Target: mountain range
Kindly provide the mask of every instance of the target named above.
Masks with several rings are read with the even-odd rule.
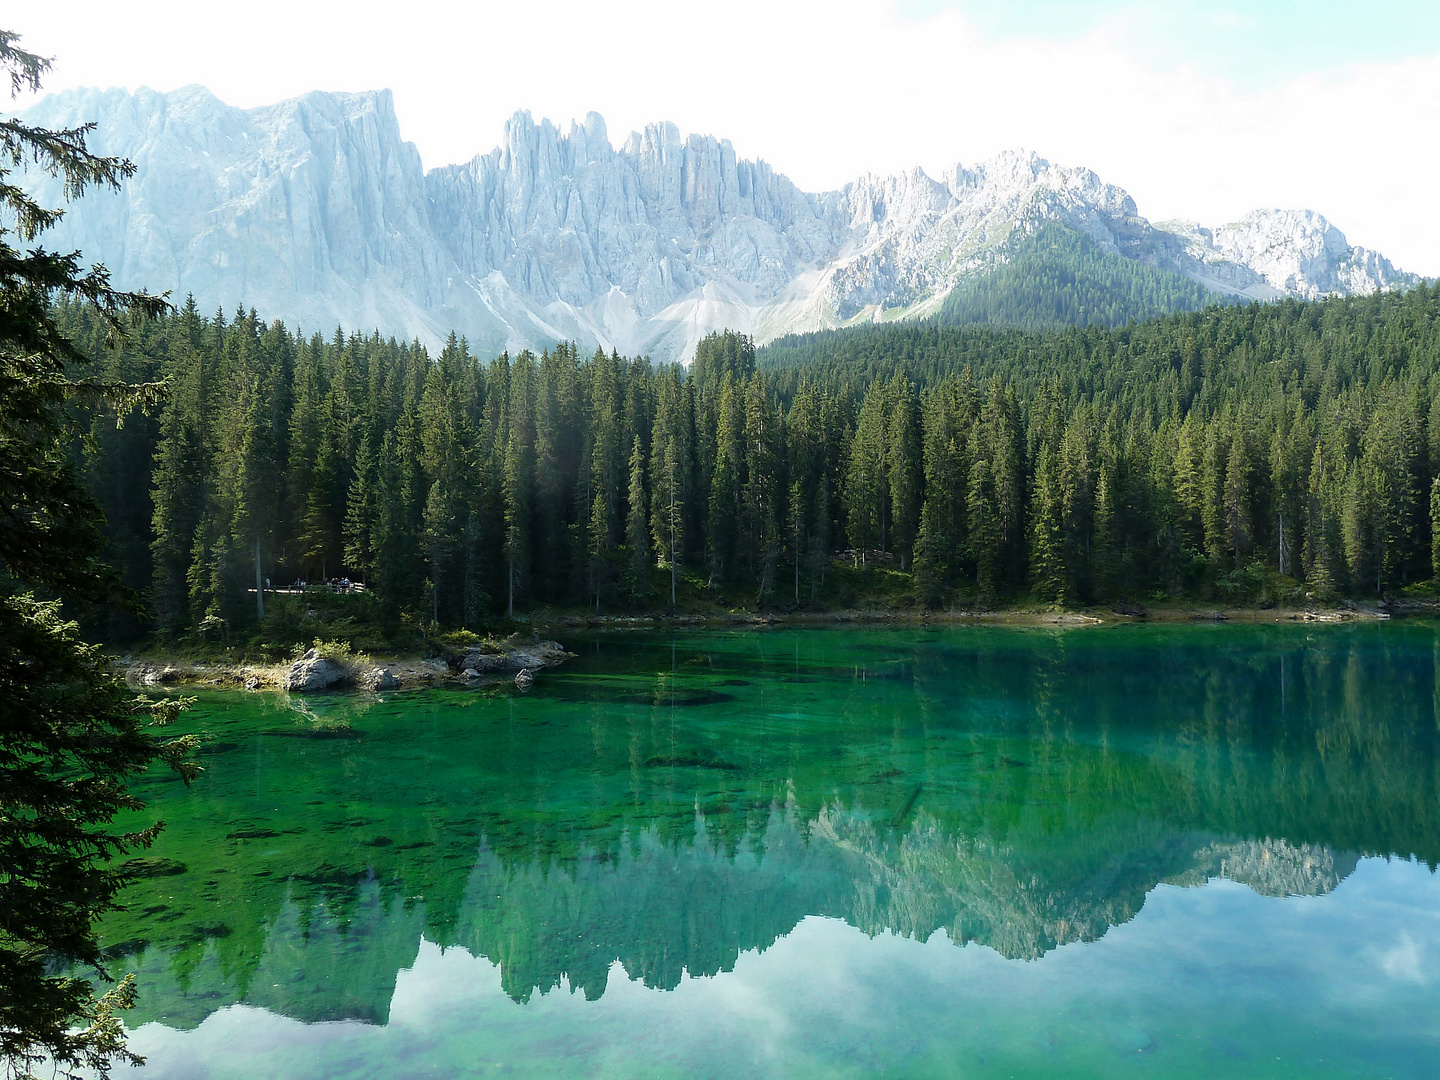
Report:
[[[1032,153],[1006,152],[971,169],[957,164],[936,180],[918,168],[898,176],[863,176],[836,191],[807,194],[765,162],[739,159],[730,142],[655,123],[613,145],[602,117],[592,113],[565,131],[520,111],[506,124],[502,145],[467,162],[425,170],[416,147],[402,139],[390,91],[309,94],[266,107],[239,110],[196,85],[171,92],[78,89],[51,95],[22,114],[25,121],[53,128],[95,123],[91,149],[133,160],[137,171],[119,192],[94,191],[73,205],[46,242],[106,264],[120,286],[194,295],[204,308],[246,306],[309,331],[377,329],[434,345],[454,330],[481,356],[568,340],[663,360],[688,360],[701,336],[728,326],[763,343],[785,334],[929,315],[991,320],[994,307],[961,302],[1009,266],[1049,266],[1077,244],[1105,274],[1102,292],[1139,280],[1164,310],[1218,300],[1365,294],[1419,283],[1376,252],[1349,244],[1342,232],[1313,210],[1257,210],[1223,227],[1146,220],[1128,194],[1087,169],[1058,166]],[[1106,309],[1064,310],[1044,321],[1123,321],[1138,309],[1113,302]],[[32,173],[26,186],[52,206],[63,201],[55,180]],[[1058,276],[1081,272],[1067,255]]]

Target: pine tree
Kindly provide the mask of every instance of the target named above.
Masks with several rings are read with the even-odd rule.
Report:
[[[630,446],[632,433],[628,432],[622,405],[625,389],[621,383],[621,362],[617,354],[608,355],[598,349],[589,367],[590,397],[589,497],[586,537],[589,577],[589,591],[593,594],[598,614],[602,596],[610,591],[618,528],[620,524],[621,496],[625,490],[626,466],[625,448]]]
[[[1252,475],[1248,446],[1244,432],[1244,420],[1236,422],[1227,458],[1223,503],[1225,544],[1237,569],[1254,544],[1251,508],[1251,493]]]
[[[573,345],[562,344],[541,357],[535,401],[535,485],[534,496],[536,527],[533,564],[539,594],[552,602],[563,600],[570,577],[567,539],[575,519],[571,512],[579,468],[582,423],[577,353]]]
[[[368,431],[362,437],[359,445],[353,479],[347,501],[347,508],[343,534],[345,564],[360,575],[363,582],[372,585],[377,564],[377,548],[376,537],[379,513],[377,486],[378,464]]]
[[[816,495],[807,561],[807,567],[810,578],[810,599],[813,604],[818,598],[821,590],[825,587],[830,557],[834,500],[832,496],[832,480],[828,471],[821,477],[819,491]]]
[[[973,463],[970,470],[967,497],[967,515],[969,523],[969,539],[975,570],[977,599],[982,606],[994,605],[999,595],[999,574],[1002,538],[999,509],[989,462],[977,454],[972,454]]]
[[[1178,509],[1177,521],[1178,543],[1182,552],[1198,554],[1206,551],[1207,537],[1206,527],[1208,499],[1206,450],[1207,446],[1204,430],[1194,412],[1186,416],[1178,431],[1173,464],[1173,488]]]
[[[740,494],[743,556],[751,576],[757,582],[757,602],[772,592],[780,551],[781,500],[785,489],[780,471],[783,463],[783,437],[777,412],[764,384],[757,375],[752,375],[745,387],[743,477]]]
[[[862,404],[850,450],[849,467],[846,477],[847,534],[858,565],[865,566],[869,551],[883,547],[889,498],[886,476],[885,422],[888,402],[885,386],[877,382],[871,387]]]
[[[171,331],[171,390],[160,419],[159,440],[155,453],[152,496],[154,507],[152,547],[155,579],[152,595],[157,627],[163,634],[174,636],[190,624],[187,577],[193,545],[205,501],[203,439],[199,411],[204,403],[199,399],[200,365],[204,362],[200,349],[201,322],[193,297],[189,297]]]
[[[1223,439],[1221,423],[1211,423],[1205,426],[1205,440],[1201,471],[1201,521],[1205,556],[1212,576],[1223,573],[1227,564],[1228,539],[1225,494],[1231,440]]]
[[[1115,487],[1110,466],[1103,461],[1099,467],[1095,494],[1092,548],[1090,560],[1091,587],[1094,598],[1101,601],[1113,598],[1117,591],[1118,555],[1115,537],[1116,503]]]
[[[280,508],[283,447],[280,440],[284,407],[284,370],[276,370],[279,360],[272,347],[262,350],[253,315],[247,318],[243,335],[237,335],[247,348],[236,372],[244,391],[237,405],[235,470],[230,501],[232,508],[231,549],[249,556],[252,565],[257,619],[264,619],[265,567],[267,559],[273,559],[273,541]]]
[[[1411,552],[1423,517],[1419,511],[1422,483],[1418,458],[1419,443],[1417,425],[1404,400],[1392,400],[1377,411],[1367,432],[1359,464],[1362,476],[1361,483],[1368,496],[1375,592],[1381,594],[1386,583],[1404,579],[1412,561]]]
[[[885,472],[890,501],[890,517],[894,548],[900,558],[900,570],[909,569],[920,521],[923,485],[922,433],[918,401],[911,381],[897,371],[889,386],[890,407],[885,438]]]
[[[1337,484],[1323,444],[1317,444],[1313,454],[1307,496],[1305,564],[1306,577],[1318,596],[1326,598],[1334,594],[1341,584],[1341,551],[1338,535],[1338,517],[1335,510]]]
[[[943,603],[950,561],[950,539],[946,534],[942,522],[938,499],[927,498],[922,506],[921,521],[915,546],[914,569],[917,601],[927,608],[937,608]]]
[[[513,618],[515,594],[529,582],[528,562],[531,552],[530,533],[534,430],[531,396],[533,360],[528,354],[522,354],[514,368],[510,382],[510,395],[504,467],[504,483],[505,557],[507,569],[506,616]]]
[[[692,418],[689,409],[692,399],[685,393],[680,368],[673,366],[659,373],[657,403],[651,442],[650,474],[651,510],[651,531],[654,548],[663,554],[669,577],[669,607],[674,610],[677,598],[677,583],[686,543],[686,508],[689,482],[692,474],[691,447]]]
[[[922,414],[924,470],[924,501],[914,564],[920,601],[930,607],[940,604],[950,583],[961,575],[963,555],[967,539],[966,510],[970,469],[965,451],[977,418],[974,387],[968,377],[947,380],[926,394]]]
[[[654,562],[651,550],[647,514],[647,501],[644,483],[645,463],[640,436],[635,435],[629,465],[626,541],[630,556],[629,577],[629,591],[632,601],[638,605],[646,604],[651,592],[651,573]]]
[[[1440,476],[1432,482],[1430,498],[1431,544],[1431,582],[1440,585]]]
[[[1064,602],[1067,598],[1067,577],[1062,547],[1064,501],[1053,449],[1043,445],[1037,457],[1033,485],[1029,566],[1034,594],[1040,599]]]
[[[1340,520],[1347,577],[1354,587],[1362,587],[1380,573],[1372,542],[1372,528],[1368,486],[1364,482],[1361,466],[1358,461],[1350,463],[1346,470],[1343,484]]]
[[[608,521],[608,502],[604,494],[597,491],[592,501],[588,533],[590,538],[589,561],[589,576],[590,590],[594,598],[595,614],[600,615],[602,595],[607,583],[609,566]]]
[[[1025,460],[1024,433],[1014,388],[994,379],[990,384],[981,417],[980,429],[983,439],[983,450],[974,454],[975,459],[987,454],[987,468],[993,500],[992,520],[995,531],[995,580],[992,586],[997,597],[1024,579],[1024,542]]]
[[[807,515],[805,497],[800,482],[793,481],[787,494],[787,513],[786,532],[790,548],[793,583],[793,603],[798,607],[800,600],[801,569],[807,547],[805,531]]]
[[[1303,449],[1309,442],[1303,410],[1297,410],[1293,417],[1284,417],[1272,434],[1270,453],[1270,479],[1274,517],[1276,568],[1283,575],[1296,573],[1303,500]]]
[[[317,334],[298,351],[296,358],[290,434],[290,456],[287,471],[286,489],[290,500],[288,517],[294,524],[294,553],[307,573],[322,569],[326,539],[322,500],[317,490],[316,469],[324,436],[323,403],[327,392],[322,371],[322,358],[325,352],[324,340]]]
[[[1094,589],[1092,558],[1094,527],[1096,471],[1096,433],[1088,404],[1082,403],[1065,425],[1056,461],[1061,507],[1060,553],[1064,568],[1064,593],[1067,600],[1092,597]]]
[[[454,541],[454,512],[439,479],[432,483],[425,502],[423,525],[423,541],[426,560],[428,565],[431,607],[431,621],[438,625],[440,621],[440,598],[447,584]]]
[[[740,500],[745,455],[744,428],[741,394],[733,377],[727,372],[721,383],[714,440],[715,455],[710,482],[706,545],[709,556],[709,587],[713,589],[729,582],[735,576],[739,542]]]
[[[376,470],[375,491],[376,510],[372,538],[374,569],[373,587],[379,598],[386,623],[393,626],[403,609],[409,608],[418,600],[419,582],[415,560],[418,537],[412,524],[416,516],[416,478],[419,471],[408,438],[404,438],[393,429],[385,433]]]
[[[120,833],[113,827],[116,814],[144,809],[127,784],[157,761],[169,764],[188,783],[200,770],[185,758],[198,742],[193,736],[160,743],[145,726],[171,721],[184,703],[139,700],[105,670],[105,658],[62,613],[62,602],[77,610],[102,601],[129,602],[116,588],[116,573],[101,562],[100,512],[82,485],[69,444],[84,433],[83,409],[106,406],[123,418],[135,405],[156,405],[157,388],[86,380],[94,365],[62,331],[54,316],[57,300],[82,303],[117,341],[135,321],[159,316],[166,306],[159,297],[114,290],[104,267],[84,268],[76,254],[52,254],[39,241],[64,213],[35,202],[10,174],[25,165],[58,179],[67,200],[94,188],[117,188],[135,169],[128,163],[87,151],[88,127],[49,132],[11,117],[0,124],[0,619],[0,961],[0,1062],[6,1075],[28,1077],[42,1065],[64,1075],[107,1074],[116,1063],[137,1064],[116,1013],[134,1004],[135,982],[129,975],[98,996],[86,970],[106,975],[95,927],[128,878],[110,861],[155,839],[161,824]],[[13,93],[38,90],[49,62],[18,47],[16,34],[0,30],[0,71],[9,77]]]

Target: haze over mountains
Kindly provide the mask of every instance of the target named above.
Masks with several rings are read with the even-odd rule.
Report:
[[[203,309],[253,307],[263,316],[328,334],[335,326],[418,338],[432,346],[454,329],[482,356],[566,339],[662,360],[688,359],[698,338],[724,326],[752,333],[760,344],[787,333],[940,313],[958,286],[969,287],[1058,230],[1098,256],[1203,299],[1366,294],[1419,282],[1375,252],[1353,245],[1315,211],[1258,210],[1223,227],[1146,221],[1128,195],[1087,169],[1058,166],[1032,154],[1008,152],[971,169],[957,165],[936,180],[918,169],[895,177],[862,176],[838,191],[806,194],[764,162],[738,159],[729,142],[656,123],[613,146],[602,118],[593,113],[564,132],[521,111],[506,124],[502,145],[463,164],[424,170],[416,147],[402,139],[389,91],[312,94],[255,110],[230,107],[199,86],[167,93],[85,90],[54,94],[26,112],[25,119],[51,128],[97,122],[91,148],[133,159],[138,171],[120,193],[93,193],[73,206],[49,242],[107,264],[119,285],[194,294]],[[61,202],[57,184],[37,175],[30,184],[51,206]]]

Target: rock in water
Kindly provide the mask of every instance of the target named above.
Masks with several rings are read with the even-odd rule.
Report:
[[[398,689],[401,685],[399,678],[390,670],[380,667],[375,667],[365,673],[360,677],[359,682],[364,689],[374,692]]]
[[[534,684],[534,678],[528,669],[522,669],[516,675],[514,681],[516,688],[523,692],[532,688]]]
[[[142,661],[130,667],[126,673],[126,679],[131,685],[152,686],[172,684],[181,681],[183,673],[172,665],[166,664],[162,666]]]
[[[540,641],[532,644],[517,646],[494,652],[475,650],[467,654],[461,663],[463,669],[472,670],[479,674],[517,672],[523,670],[534,670],[558,665],[571,655],[555,641]]]
[[[314,648],[305,653],[303,657],[292,665],[287,673],[285,683],[286,689],[292,692],[310,692],[322,690],[349,679],[349,671],[333,661],[319,655]]]

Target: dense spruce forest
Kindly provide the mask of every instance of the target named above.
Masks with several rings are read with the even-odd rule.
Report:
[[[454,338],[440,353],[380,336],[303,337],[244,312],[203,318],[194,305],[147,325],[119,352],[102,348],[102,330],[77,307],[58,311],[67,332],[117,377],[170,382],[158,414],[97,417],[83,455],[93,491],[108,517],[111,557],[148,601],[153,631],[175,636],[206,627],[242,628],[259,618],[255,583],[342,577],[360,582],[383,625],[483,626],[496,617],[545,607],[619,613],[716,602],[755,609],[853,604],[853,582],[886,579],[894,602],[938,607],[1037,602],[1084,604],[1171,597],[1238,603],[1384,595],[1431,580],[1440,531],[1440,287],[1401,294],[1209,309],[1124,327],[1035,332],[913,323],[781,341],[761,352],[732,332],[706,338],[688,370],[559,344],[549,352],[481,360]]]
[[[990,271],[962,281],[943,301],[937,321],[953,325],[991,325],[1033,330],[1092,325],[1115,327],[1181,312],[1198,311],[1222,301],[1215,293],[1178,273],[1151,267],[1119,254],[1104,251],[1095,240],[1082,233],[1051,224],[1032,235],[1016,236],[1005,248],[1005,260]]]

